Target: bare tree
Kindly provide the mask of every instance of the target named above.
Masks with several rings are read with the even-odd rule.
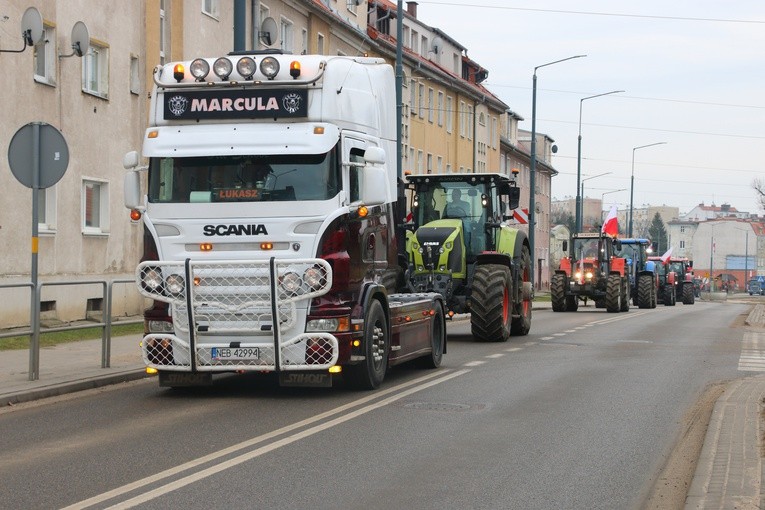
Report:
[[[765,209],[765,182],[761,179],[754,179],[752,186],[754,190],[758,193],[759,197],[760,205],[762,209]]]

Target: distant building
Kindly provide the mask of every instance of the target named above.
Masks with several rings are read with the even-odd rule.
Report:
[[[703,202],[696,206],[683,216],[682,219],[696,221],[702,221],[723,218],[735,218],[746,219],[751,217],[750,213],[738,211],[737,209],[729,204],[723,204],[719,206],[715,206],[714,204],[706,205]]]
[[[597,230],[602,224],[604,214],[602,210],[602,201],[599,199],[583,197],[582,202],[582,227],[584,232]],[[560,200],[555,200],[552,204],[552,215],[558,215],[562,213],[575,215],[576,207],[576,202],[575,198],[567,198]]]
[[[633,207],[633,218],[632,237],[636,238],[640,237],[645,238],[649,238],[649,230],[656,213],[659,213],[663,222],[665,229],[668,229],[668,222],[679,218],[679,208],[665,205],[658,206],[645,205],[641,207]],[[625,208],[617,211],[617,217],[620,231],[625,233],[626,236],[629,231],[629,208]]]

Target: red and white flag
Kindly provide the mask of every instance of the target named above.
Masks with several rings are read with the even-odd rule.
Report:
[[[610,210],[602,226],[602,232],[615,238],[618,234],[617,211],[616,205],[613,205]]]
[[[670,247],[660,258],[663,264],[667,264],[668,261],[671,256],[672,250],[674,248]]]

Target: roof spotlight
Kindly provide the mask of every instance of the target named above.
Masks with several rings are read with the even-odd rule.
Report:
[[[194,77],[198,81],[203,81],[209,73],[210,67],[206,60],[199,58],[197,58],[190,63],[189,70]]]
[[[261,61],[260,66],[260,70],[269,80],[273,80],[279,72],[280,66],[278,60],[272,57],[266,57]]]
[[[216,75],[223,81],[227,80],[233,69],[233,66],[230,60],[224,57],[221,57],[216,60],[213,65],[213,70]]]
[[[246,80],[250,80],[255,72],[256,70],[256,64],[254,60],[250,57],[245,56],[238,60],[236,68],[240,76],[242,76]]]

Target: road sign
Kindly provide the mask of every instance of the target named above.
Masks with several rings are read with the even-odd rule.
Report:
[[[9,145],[8,154],[9,165],[13,174],[20,183],[29,188],[45,189],[53,186],[62,178],[68,166],[69,156],[67,144],[62,134],[55,128],[48,124],[40,122],[34,122],[21,127],[14,135]],[[34,175],[39,171],[39,176]]]

